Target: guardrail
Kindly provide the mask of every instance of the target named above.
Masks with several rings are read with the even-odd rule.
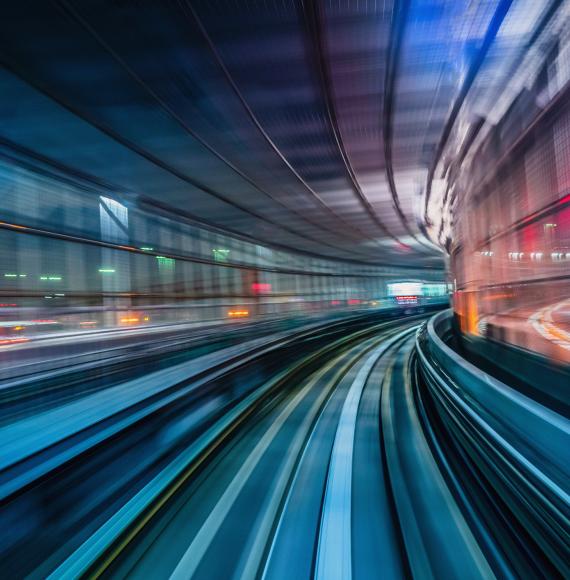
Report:
[[[540,404],[474,366],[452,349],[441,339],[451,332],[451,313],[447,310],[433,317],[418,334],[416,342],[419,364],[419,377],[424,381],[419,393],[440,447],[444,449],[454,474],[469,491],[478,517],[486,521],[486,527],[508,562],[508,566],[524,576],[530,569],[570,577],[570,465],[568,461],[570,446],[570,423],[567,418]]]

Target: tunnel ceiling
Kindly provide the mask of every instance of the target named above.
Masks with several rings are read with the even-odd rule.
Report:
[[[13,2],[3,7],[0,86],[3,102],[1,152],[3,156],[167,210],[186,215],[266,243],[320,255],[368,262],[439,268],[443,261],[427,212],[426,197],[431,195],[438,165],[446,162],[449,144],[457,145],[457,125],[465,133],[478,122],[469,98],[480,104],[504,80],[492,58],[499,25],[512,16],[511,28],[500,48],[514,57],[531,31],[516,29],[517,14],[524,12],[524,1],[514,11],[510,1],[402,1],[394,5],[388,0],[314,2],[221,0],[185,1],[122,0],[69,2]]]

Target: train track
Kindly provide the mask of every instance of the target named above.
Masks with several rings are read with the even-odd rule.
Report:
[[[86,569],[80,570],[74,565],[80,561],[76,556],[57,573],[122,576],[144,575],[153,561],[154,574],[163,577],[249,577],[302,577],[303,570],[310,575],[313,568],[323,577],[328,577],[335,564],[331,559],[336,552],[334,530],[335,504],[340,500],[350,507],[352,495],[344,492],[351,473],[351,462],[345,455],[345,437],[355,441],[359,404],[374,368],[386,357],[391,358],[393,347],[416,330],[407,322],[378,332],[336,341],[282,377],[250,406],[220,437],[206,459],[192,464],[141,513],[139,518]],[[304,520],[312,513],[312,521],[299,528],[290,509],[299,494],[307,504],[306,509],[294,511]],[[288,546],[291,536],[299,549],[292,564]],[[302,367],[313,369],[305,377]],[[350,545],[343,549],[351,554]],[[314,463],[320,459],[320,470]]]
[[[117,492],[105,495],[105,518],[88,510],[70,526],[60,526],[59,551],[46,541],[44,555],[27,571],[33,577],[192,578],[337,579],[388,577],[445,578],[519,577],[523,566],[538,578],[540,570],[564,575],[567,522],[563,495],[547,499],[558,502],[541,529],[531,518],[538,510],[525,511],[515,487],[529,495],[530,475],[517,479],[508,473],[510,457],[498,443],[492,449],[480,431],[484,415],[466,420],[466,410],[446,391],[462,391],[434,362],[418,335],[423,316],[375,323],[350,331],[345,328],[334,330],[309,349],[315,337],[297,346],[297,358],[281,355],[292,363],[274,368],[265,380],[206,417],[199,431],[188,430],[188,424],[197,421],[196,409],[186,401],[101,444],[99,462],[95,451],[66,467],[92,478],[94,470],[103,469],[101,485]],[[219,405],[217,386],[198,408]],[[140,465],[136,482],[130,477],[138,454]],[[77,479],[63,479],[59,491],[69,489]],[[484,475],[497,490],[494,496],[485,486]],[[522,534],[534,534],[532,541],[521,541]],[[527,552],[508,554],[524,545]],[[545,533],[559,530],[558,538]],[[23,552],[14,548],[12,558]],[[494,470],[488,466],[499,458]]]

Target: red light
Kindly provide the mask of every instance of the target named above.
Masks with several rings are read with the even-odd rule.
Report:
[[[403,296],[396,296],[396,301],[400,304],[417,304],[418,302],[418,298],[417,296],[409,295],[405,295]]]
[[[10,339],[4,339],[0,340],[0,345],[9,345],[13,344],[29,342],[30,339],[26,338],[12,338]]]
[[[340,305],[340,300],[331,300],[330,304],[334,306]]]
[[[348,299],[347,304],[350,305],[356,305],[361,303],[362,302],[358,299]]]
[[[271,292],[272,288],[272,285],[268,283],[252,283],[251,288],[253,292],[258,294]]]

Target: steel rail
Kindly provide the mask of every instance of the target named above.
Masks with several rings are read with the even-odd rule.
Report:
[[[342,337],[322,347],[316,352],[305,357],[293,367],[286,369],[255,391],[234,407],[207,431],[188,449],[135,496],[113,517],[51,574],[53,578],[72,578],[79,574],[86,574],[98,576],[108,569],[115,559],[128,547],[159,512],[208,461],[219,448],[263,405],[274,398],[277,391],[292,380],[292,376],[298,376],[314,367],[317,362],[325,357],[335,357],[343,346],[347,348],[352,344],[383,327],[392,325],[392,320]]]

